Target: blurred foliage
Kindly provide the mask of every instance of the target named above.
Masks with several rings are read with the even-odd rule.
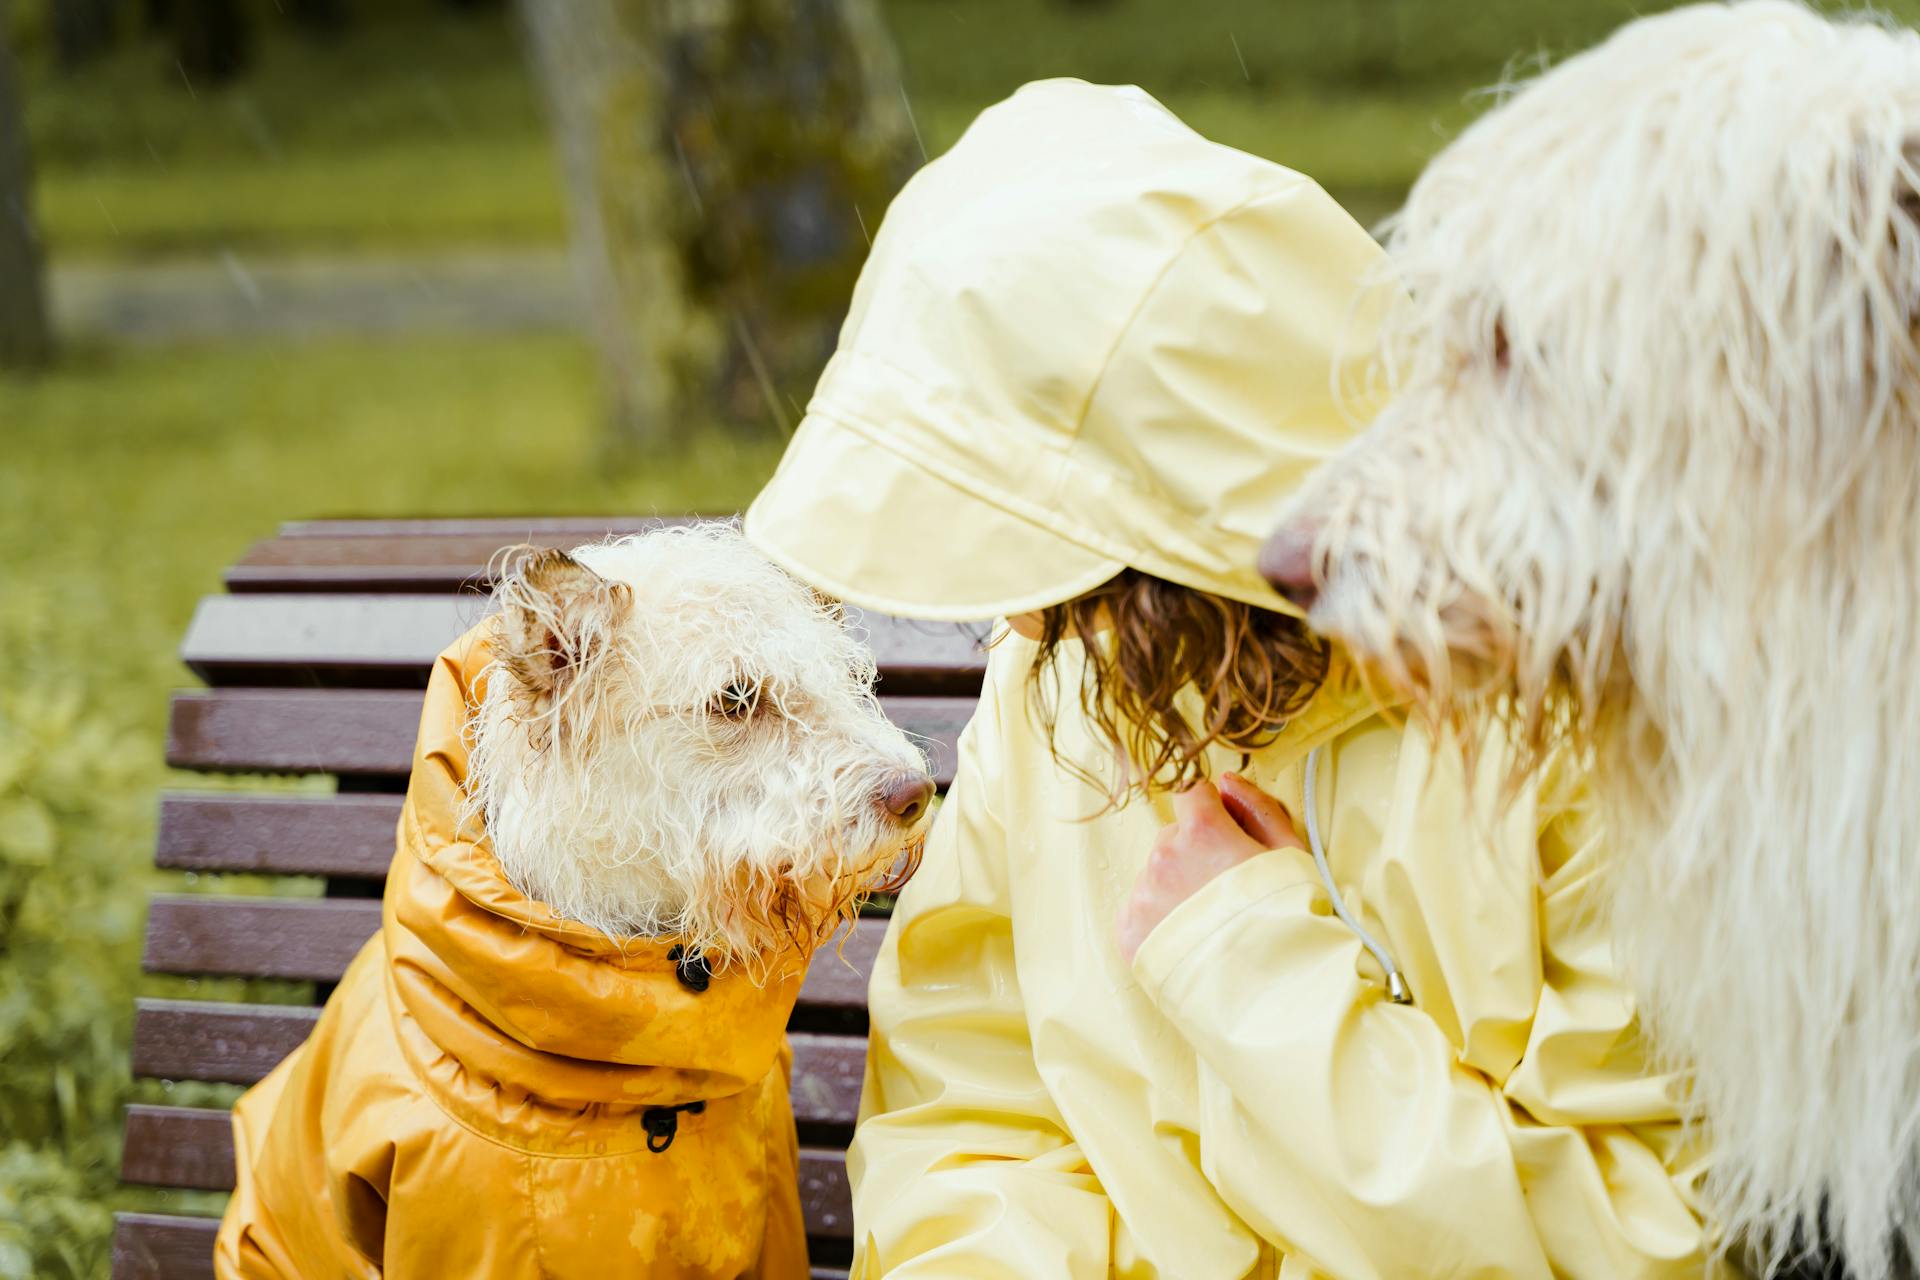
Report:
[[[28,582],[6,591],[7,608],[0,616],[0,659],[10,678],[0,689],[0,1045],[0,1131],[12,1140],[0,1157],[0,1276],[90,1276],[106,1221],[98,1190],[111,1179],[130,1010],[127,999],[143,903],[127,889],[126,856],[144,827],[142,809],[160,771],[154,740],[130,728],[96,695],[93,677],[62,662],[52,584]]]
[[[100,1245],[111,1228],[110,1213],[91,1192],[90,1180],[73,1165],[52,1152],[37,1149],[16,1140],[0,1148],[0,1280],[62,1280],[97,1275],[105,1263]]]
[[[28,113],[38,160],[43,227],[54,253],[126,254],[252,246],[354,249],[563,242],[567,224],[543,118],[507,10],[458,13],[430,0],[351,5],[345,29],[317,39],[266,0],[250,0],[257,43],[250,71],[230,87],[187,86],[160,36],[126,28],[111,51],[74,73],[60,73],[38,4],[14,4],[28,66]],[[883,0],[920,131],[932,154],[947,147],[977,111],[1029,79],[1056,75],[1141,84],[1210,136],[1311,172],[1368,221],[1390,210],[1427,156],[1485,104],[1477,92],[1544,55],[1565,56],[1640,11],[1670,7],[1661,0],[1320,0],[1120,0],[1093,6],[1050,0]],[[1906,21],[1920,20],[1920,0],[1888,0],[1879,7]]]

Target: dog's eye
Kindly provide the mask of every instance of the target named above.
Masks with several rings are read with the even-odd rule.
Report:
[[[743,721],[749,718],[757,708],[760,696],[760,687],[758,683],[744,680],[737,680],[729,683],[716,695],[709,710],[713,716],[732,721]]]
[[[1496,369],[1503,373],[1509,369],[1511,362],[1511,355],[1509,339],[1503,321],[1496,321],[1493,332],[1493,358]]]

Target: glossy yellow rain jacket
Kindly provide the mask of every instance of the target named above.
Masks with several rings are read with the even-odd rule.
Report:
[[[1692,1192],[1701,1167],[1676,1118],[1677,1081],[1651,1074],[1597,905],[1604,858],[1575,775],[1552,770],[1536,793],[1501,811],[1495,786],[1373,708],[1340,663],[1310,707],[1252,759],[1215,755],[1318,821],[1341,900],[1398,964],[1415,1002],[1399,1006],[1304,851],[1273,850],[1219,877],[1171,913],[1128,966],[1114,942],[1115,921],[1171,808],[1163,797],[1103,813],[1103,794],[1056,765],[1029,701],[1033,644],[1008,636],[992,650],[987,687],[917,877],[902,894],[871,987],[872,1034],[862,1120],[851,1156],[862,1275],[1180,1278],[1670,1277],[1702,1275],[1707,1251]],[[1372,340],[1359,285],[1381,264],[1378,247],[1306,178],[1199,138],[1140,91],[1048,81],[989,111],[898,198],[876,240],[836,356],[778,473],[746,518],[749,537],[802,576],[863,606],[928,617],[1008,614],[1065,600],[1126,566],[1271,609],[1290,609],[1255,574],[1256,547],[1300,477],[1353,431],[1333,389]],[[1067,693],[1055,739],[1062,754],[1101,773],[1113,761]],[[1079,653],[1068,646],[1058,678],[1077,690]],[[1304,794],[1305,759],[1318,747],[1316,796]]]
[[[808,1263],[797,1192],[795,1132],[788,1101],[784,1029],[799,979],[759,988],[739,973],[714,975],[704,993],[683,984],[664,940],[616,940],[558,917],[510,887],[487,848],[456,833],[467,757],[461,731],[488,653],[483,625],[441,656],[431,678],[379,934],[359,953],[308,1041],[239,1102],[235,1114],[237,1185],[216,1244],[216,1272],[224,1277],[379,1277],[805,1277]],[[671,1145],[650,1151],[647,1112],[698,1102],[702,1110],[675,1112]]]

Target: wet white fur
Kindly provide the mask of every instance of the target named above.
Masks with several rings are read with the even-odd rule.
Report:
[[[1915,151],[1920,145],[1920,37],[1866,20],[1828,21],[1784,0],[1693,7],[1629,24],[1605,44],[1519,88],[1434,160],[1391,229],[1389,247],[1405,295],[1388,349],[1398,396],[1376,425],[1302,493],[1288,527],[1313,529],[1323,590],[1311,619],[1445,710],[1504,704],[1523,740],[1590,729],[1618,850],[1615,937],[1657,1044],[1696,1068],[1695,1099],[1718,1148],[1709,1197],[1727,1237],[1780,1251],[1797,1229],[1817,1236],[1822,1208],[1860,1280],[1884,1280],[1895,1233],[1914,1243],[1920,1100],[1920,532],[1920,429],[1914,324],[1920,297]],[[1496,332],[1504,333],[1511,367],[1496,362]]]
[[[730,524],[659,530],[575,550],[574,559],[607,581],[583,599],[557,599],[520,573],[506,578],[495,595],[503,610],[536,621],[571,665],[550,697],[523,688],[504,659],[490,667],[483,699],[471,723],[470,793],[501,866],[514,886],[562,916],[614,935],[675,935],[717,960],[764,970],[782,954],[810,951],[919,835],[887,812],[879,789],[899,772],[925,773],[925,758],[884,715],[871,689],[876,671],[870,651],[844,626],[839,611],[754,551]],[[751,714],[731,719],[715,701],[732,684],[756,692]]]

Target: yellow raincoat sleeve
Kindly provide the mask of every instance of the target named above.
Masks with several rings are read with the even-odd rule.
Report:
[[[1411,982],[1416,1006],[1389,1003],[1377,964],[1331,909],[1310,854],[1296,848],[1271,851],[1219,877],[1161,922],[1135,959],[1135,976],[1198,1053],[1199,1065],[1203,1169],[1235,1212],[1283,1252],[1282,1277],[1700,1277],[1706,1267],[1701,1228],[1690,1207],[1681,1131],[1663,1080],[1649,1075],[1590,895],[1600,854],[1590,823],[1559,814],[1537,823],[1530,807],[1505,823],[1462,812],[1464,785],[1408,736],[1403,751],[1388,745],[1386,728],[1361,728],[1333,747],[1357,783],[1334,791],[1329,849],[1337,869],[1342,841],[1378,841],[1389,882],[1375,898],[1419,905],[1369,917]],[[1342,886],[1350,910],[1361,897],[1358,886]]]
[[[854,1275],[1078,1278],[1107,1276],[1111,1207],[1037,1074],[1015,964],[1003,833],[994,807],[1003,783],[980,740],[997,732],[1001,709],[991,680],[979,709],[960,742],[957,780],[936,821],[921,868],[899,901],[874,974],[870,995],[871,1045],[859,1127],[849,1155],[859,1240]]]

